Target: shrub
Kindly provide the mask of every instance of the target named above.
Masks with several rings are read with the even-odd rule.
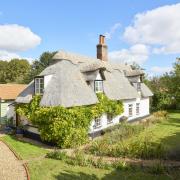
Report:
[[[111,165],[118,170],[130,170],[131,168],[131,166],[124,161],[116,161]]]
[[[76,151],[74,157],[68,158],[70,159],[66,162],[69,164],[74,165],[85,166],[89,166],[89,162],[87,158],[85,158],[85,156],[83,152],[81,151]]]
[[[41,138],[46,141],[55,143],[62,148],[66,148],[75,147],[87,142],[88,133],[91,122],[94,118],[101,117],[103,113],[108,113],[114,115],[112,116],[117,116],[123,112],[123,105],[121,101],[117,101],[108,99],[103,93],[97,94],[99,101],[97,104],[89,106],[74,107],[70,108],[65,108],[60,106],[56,107],[40,107],[39,104],[42,96],[34,96],[32,100],[29,104],[24,104],[16,105],[16,112],[20,115],[27,117],[34,125],[38,126],[40,133]]]
[[[164,167],[162,163],[157,163],[155,164],[147,170],[150,171],[148,172],[155,174],[155,175],[164,174],[167,170],[165,166]]]
[[[155,143],[152,141],[153,137],[153,135],[151,134],[144,134],[146,135],[135,138],[125,139],[121,139],[118,143],[114,143],[110,144],[108,141],[108,139],[103,138],[103,140],[100,139],[93,142],[89,148],[86,150],[89,152],[96,155],[105,155],[113,157],[126,157],[141,158],[145,159],[160,158],[165,158],[165,153],[164,146],[160,143]]]
[[[165,157],[165,153],[163,145],[160,143],[155,143],[151,140],[153,136],[149,134],[146,134],[142,137],[138,137],[128,141],[123,141],[118,144],[114,149],[112,152],[113,156],[123,156],[139,158],[147,159],[158,158],[163,158]]]
[[[164,119],[162,118],[166,119],[168,115],[168,112],[166,111],[158,111],[154,113],[153,112],[153,116],[157,118],[161,118]]]
[[[46,156],[48,158],[59,160],[66,160],[68,157],[66,153],[67,152],[61,151],[59,151],[55,150],[55,151],[47,153]]]
[[[139,124],[140,125],[123,124],[119,124],[115,126],[115,130],[113,131],[114,128],[113,127],[106,129],[106,132],[104,136],[98,139],[93,141],[91,144],[91,146],[86,149],[89,152],[96,155],[108,155],[112,156],[114,150],[114,146],[113,145],[138,134],[142,131],[143,131],[144,127],[143,125]]]

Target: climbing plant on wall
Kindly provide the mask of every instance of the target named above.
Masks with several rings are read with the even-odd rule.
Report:
[[[60,147],[64,148],[73,147],[80,145],[86,142],[88,138],[88,133],[91,122],[94,118],[101,117],[103,113],[108,113],[114,116],[120,115],[123,111],[123,105],[121,101],[111,100],[106,97],[102,92],[97,94],[99,101],[100,102],[94,105],[66,108],[61,106],[53,107],[40,107],[39,105],[41,98],[40,96],[34,96],[32,100],[29,104],[20,104],[16,106],[16,112],[20,115],[26,116],[33,124],[38,126],[40,133],[42,139],[49,142],[54,142]]]

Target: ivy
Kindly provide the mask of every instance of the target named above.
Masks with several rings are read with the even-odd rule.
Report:
[[[55,142],[58,146],[63,148],[74,147],[85,143],[88,138],[88,133],[91,122],[94,119],[100,117],[105,113],[108,113],[114,116],[120,115],[123,111],[123,105],[121,101],[111,100],[106,97],[102,92],[97,94],[99,101],[100,102],[94,105],[68,108],[65,108],[61,106],[53,107],[40,107],[39,104],[42,96],[34,96],[32,100],[29,104],[20,104],[16,106],[16,111],[20,116],[24,116],[28,118],[33,124],[38,126],[40,133],[42,139],[49,142]]]

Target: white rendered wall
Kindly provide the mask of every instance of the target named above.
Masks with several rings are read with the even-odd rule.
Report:
[[[119,123],[119,118],[123,115],[121,115],[114,117],[112,123],[107,123],[107,115],[105,114],[104,113],[101,117],[101,126],[97,128],[94,128],[95,123],[94,120],[92,121],[89,131],[89,133],[92,133],[103,129],[108,127]]]
[[[129,118],[128,119],[128,121],[148,115],[149,115],[149,97],[141,99],[140,98],[128,100],[124,100],[123,102],[124,112],[120,115],[114,118],[113,119],[112,123],[110,124],[107,123],[107,115],[105,114],[102,115],[101,120],[101,126],[97,128],[94,128],[94,123],[95,125],[94,119],[92,122],[90,128],[89,133],[91,133],[102,130],[103,129],[108,127],[119,123],[119,118],[123,116],[125,116]],[[128,117],[129,115],[129,112],[128,105],[131,104],[133,105],[133,116],[131,117]],[[139,115],[136,115],[136,103],[140,103],[139,110]]]
[[[46,88],[53,75],[47,75],[45,76],[44,77],[44,88]]]

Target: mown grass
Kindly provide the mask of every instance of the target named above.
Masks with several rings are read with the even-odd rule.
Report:
[[[7,135],[7,136],[2,137],[3,140],[14,150],[15,150],[15,151],[22,159],[26,159],[38,157],[45,155],[45,154],[49,151],[39,146],[36,146],[27,142],[20,141],[15,138],[15,137]]]
[[[107,180],[117,180],[121,179],[136,180],[161,180],[180,179],[180,170],[172,170],[162,174],[158,167],[146,169],[139,168],[135,169],[129,169],[123,170],[119,168],[113,168],[109,170],[91,167],[84,167],[76,165],[70,165],[66,163],[61,160],[57,160],[45,158],[37,158],[44,156],[49,151],[41,147],[24,142],[19,141],[11,136],[6,136],[2,138],[7,143],[25,160],[27,160],[31,178],[33,180],[53,180],[57,179],[64,180],[62,179],[71,180],[78,179],[87,180],[91,179],[94,180],[98,179]],[[153,125],[146,130],[154,133],[153,142],[157,143],[158,142],[162,142],[166,148],[170,151],[176,150],[180,150],[180,142],[179,144],[180,136],[180,113],[171,113],[168,120]],[[139,133],[138,132],[138,136],[143,136],[144,131]]]

